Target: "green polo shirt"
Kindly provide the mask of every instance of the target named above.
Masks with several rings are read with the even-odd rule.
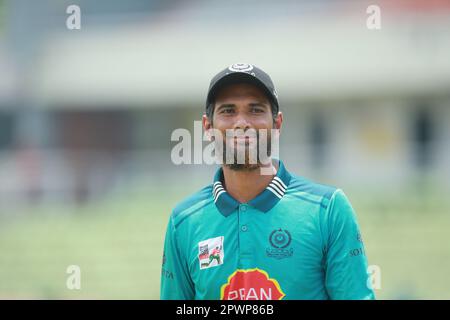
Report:
[[[221,168],[217,171],[213,184],[209,185],[176,206],[169,220],[165,240],[161,278],[161,299],[211,299],[240,300],[311,299],[374,299],[374,293],[370,286],[367,261],[358,225],[354,211],[342,190],[312,182],[290,174],[280,160],[277,174],[263,192],[247,203],[240,203],[227,193],[223,186],[223,172]]]

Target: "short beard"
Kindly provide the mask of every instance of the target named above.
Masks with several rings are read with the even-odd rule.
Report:
[[[259,162],[255,164],[251,164],[247,162],[243,164],[238,164],[236,160],[235,162],[235,163],[227,164],[225,160],[224,161],[224,165],[233,171],[247,172],[251,172],[256,170],[260,168],[261,167],[261,163],[258,161]],[[235,161],[236,159],[237,158],[235,155]]]
[[[228,148],[224,138],[223,145],[223,154],[222,158],[223,162],[223,165],[234,171],[247,172],[251,172],[256,170],[260,168],[263,164],[268,162],[267,157],[271,157],[271,136],[270,131],[268,131],[266,144],[267,146],[267,152],[263,152],[263,156],[266,157],[265,159],[261,159],[260,148],[260,136],[258,130],[256,133],[256,161],[250,161],[250,155],[251,157],[250,149],[250,145],[245,145],[245,159],[244,163],[238,163],[238,153],[237,148],[232,148],[234,149],[233,156],[233,163],[227,163],[227,152],[231,152],[231,148]]]

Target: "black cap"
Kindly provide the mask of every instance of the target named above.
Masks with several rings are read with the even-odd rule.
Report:
[[[226,85],[236,83],[251,83],[261,88],[265,92],[271,103],[274,113],[278,113],[279,108],[277,92],[276,91],[273,83],[269,75],[262,70],[253,65],[244,63],[236,63],[223,70],[213,77],[210,83],[206,101],[206,110],[210,106],[218,89]]]

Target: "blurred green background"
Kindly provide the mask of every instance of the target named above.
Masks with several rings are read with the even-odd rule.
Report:
[[[284,117],[280,149],[281,158],[290,172],[343,189],[356,209],[370,264],[381,267],[381,288],[375,291],[378,299],[450,299],[450,240],[450,169],[450,6],[448,1],[376,1],[380,12],[379,29],[366,24],[373,14],[366,0],[313,1],[301,0],[272,1],[164,0],[62,0],[0,0],[0,299],[158,299],[163,240],[168,218],[176,203],[211,182],[215,168],[202,164],[176,166],[171,159],[171,133],[178,128],[185,128],[193,135],[194,121],[201,119],[207,88],[211,77],[227,66],[237,62],[252,63],[269,72],[277,88]],[[66,285],[68,265],[81,267],[81,290],[69,290]],[[68,29],[68,5],[80,6],[80,29]]]
[[[23,209],[13,221],[3,221],[0,234],[0,260],[1,298],[76,299],[159,299],[159,290],[162,247],[167,219],[173,203],[188,193],[185,189],[168,194],[162,190],[152,192],[153,196],[113,197],[66,212],[67,208],[63,206],[43,206]],[[443,193],[435,190],[428,194],[411,193],[406,197],[392,196],[369,197],[366,193],[358,196],[356,192],[349,195],[357,212],[370,265],[379,265],[381,270],[381,289],[376,291],[377,299],[450,299],[448,270],[450,270],[450,243],[447,239],[450,222],[450,203]],[[73,263],[81,267],[81,290],[68,290],[66,286],[66,268]]]

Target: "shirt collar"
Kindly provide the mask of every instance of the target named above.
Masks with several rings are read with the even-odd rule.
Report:
[[[273,208],[284,195],[289,184],[291,176],[284,166],[281,160],[275,160],[279,162],[277,174],[276,175],[265,189],[257,196],[248,202],[249,205],[261,211],[266,212]],[[222,183],[223,181],[223,172],[222,168],[219,168],[216,173],[214,178],[213,191],[212,189],[214,201],[218,209],[224,216],[228,216],[237,209],[240,204],[240,202],[233,198],[224,188]]]

